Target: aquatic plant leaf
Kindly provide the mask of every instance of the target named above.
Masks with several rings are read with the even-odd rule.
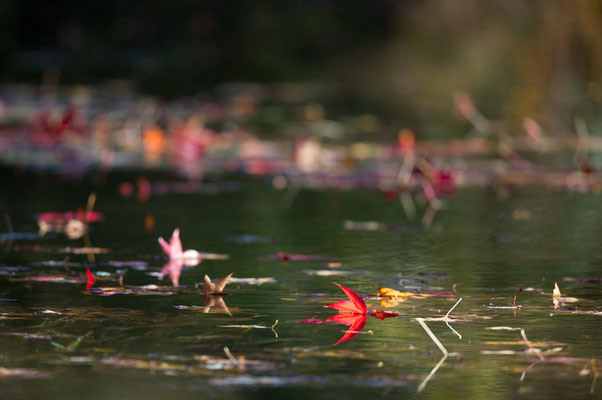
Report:
[[[364,301],[362,297],[355,292],[335,282],[333,283],[338,286],[342,289],[349,299],[349,301],[340,301],[336,303],[328,304],[327,306],[331,307],[341,312],[346,313],[362,314],[365,315],[367,314],[367,308]]]

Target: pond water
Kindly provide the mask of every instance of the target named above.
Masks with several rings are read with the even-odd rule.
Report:
[[[405,216],[400,203],[371,190],[302,190],[293,194],[275,190],[262,179],[231,177],[239,182],[237,191],[151,196],[145,203],[118,195],[119,182],[137,178],[127,173],[92,176],[77,184],[44,176],[19,175],[3,172],[0,210],[9,216],[14,232],[37,232],[36,212],[75,210],[84,207],[91,191],[97,194],[94,210],[104,213],[105,220],[90,224],[89,240],[70,240],[61,232],[30,238],[4,236],[0,267],[0,395],[14,399],[47,398],[67,399],[84,398],[283,398],[381,397],[390,398],[586,398],[602,391],[597,379],[602,354],[598,338],[602,322],[602,295],[600,278],[602,218],[599,195],[555,192],[540,188],[521,188],[505,198],[488,189],[462,189],[438,211],[428,229]],[[180,229],[183,248],[230,257],[205,260],[195,267],[183,267],[177,289],[168,276],[158,278],[167,261],[156,238],[170,236],[175,227]],[[369,310],[389,310],[400,315],[384,319],[361,316],[366,324],[325,322],[338,312],[324,305],[347,299],[333,281],[363,295]],[[229,295],[206,298],[202,282],[205,274],[214,279],[235,273],[224,289]],[[379,287],[425,295],[396,301],[375,297]],[[447,357],[416,319],[420,317],[448,353]],[[83,246],[107,249],[108,253],[74,254]],[[556,281],[563,295],[555,308],[552,292]],[[86,291],[86,266],[97,280]],[[444,316],[456,303],[447,320],[427,320]],[[351,327],[350,339],[338,342]],[[157,173],[150,181],[169,178]],[[242,278],[272,278],[260,281]]]

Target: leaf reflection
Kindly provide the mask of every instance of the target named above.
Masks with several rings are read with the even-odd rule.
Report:
[[[179,280],[183,266],[183,262],[180,260],[171,260],[165,264],[162,269],[159,275],[159,280],[162,280],[168,274],[171,280],[174,287],[179,287]]]
[[[213,307],[214,312],[227,314],[232,317],[232,315],[226,304],[224,300],[224,295],[214,295],[208,294],[205,296],[204,307],[204,313],[208,313]]]
[[[339,313],[327,319],[326,322],[333,322],[345,325],[350,327],[346,332],[341,339],[334,344],[335,345],[356,337],[358,333],[362,332],[365,326],[367,320],[367,316],[362,314],[347,314]]]

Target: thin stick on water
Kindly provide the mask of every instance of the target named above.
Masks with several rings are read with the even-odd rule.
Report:
[[[443,345],[426,324],[424,320],[433,321],[444,321],[449,328],[461,339],[461,335],[450,326],[448,322],[454,320],[448,317],[453,310],[460,302],[463,298],[459,298],[457,302],[450,308],[444,317],[432,318],[417,318],[416,320],[422,327],[431,339],[439,348],[442,352],[443,356],[439,362],[435,366],[426,377],[419,386],[417,391],[421,392],[432,377],[446,360],[450,354],[447,350]]]
[[[459,339],[462,339],[462,337],[460,333],[456,331],[453,327],[450,326],[448,321],[445,321],[446,324],[449,329],[459,337]]]
[[[454,308],[461,302],[463,298],[459,298],[457,302],[452,306],[446,314],[444,318],[448,319],[449,315]]]
[[[446,357],[450,354],[438,339],[432,332],[428,327],[424,321],[423,318],[418,318],[416,319],[429,336],[433,341],[439,348],[443,353]]]
[[[523,382],[526,376],[526,374],[532,367],[541,362],[543,361],[541,359],[533,362],[526,368],[523,371],[520,378],[520,382]]]
[[[444,317],[426,318],[422,318],[423,321],[441,321],[445,322],[449,329],[461,339],[462,339],[462,335],[449,325],[449,322],[454,322],[455,320],[454,319],[449,317],[450,314],[453,310],[460,302],[463,298],[459,298],[457,302],[451,307]]]

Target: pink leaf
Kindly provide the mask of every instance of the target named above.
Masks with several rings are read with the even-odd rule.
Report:
[[[170,242],[170,246],[171,254],[173,257],[177,257],[181,256],[182,252],[182,247],[180,238],[179,233],[180,233],[178,228],[176,228],[172,234],[172,236]]]
[[[171,250],[169,245],[161,236],[158,240],[159,243],[164,251],[168,257],[171,257]]]

